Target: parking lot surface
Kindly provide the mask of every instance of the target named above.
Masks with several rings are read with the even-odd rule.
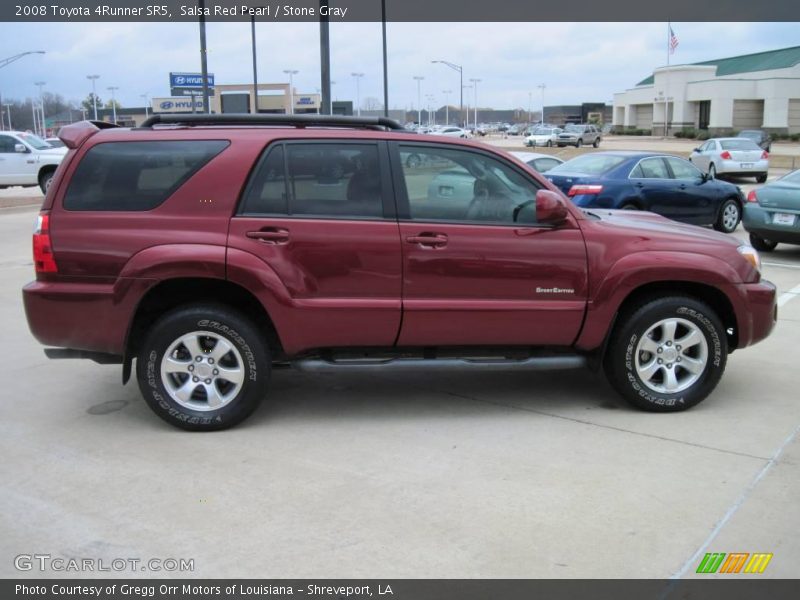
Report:
[[[19,289],[33,277],[30,240],[36,209],[0,210],[0,320],[3,326],[3,399],[0,405],[0,576],[78,576],[82,573],[19,573],[12,564],[16,554],[44,553],[64,557],[194,558],[195,577],[407,577],[563,578],[692,576],[704,552],[769,552],[775,555],[762,577],[795,577],[800,556],[800,459],[797,344],[800,339],[800,247],[782,245],[764,258],[764,276],[777,284],[782,302],[776,331],[763,343],[731,355],[725,377],[711,397],[687,413],[647,414],[626,407],[600,375],[587,371],[490,374],[462,371],[448,373],[307,375],[290,370],[274,370],[271,394],[252,418],[234,430],[196,435],[176,430],[151,414],[133,382],[120,386],[120,368],[73,360],[49,361],[27,330]],[[158,577],[171,573],[120,573],[116,575]]]

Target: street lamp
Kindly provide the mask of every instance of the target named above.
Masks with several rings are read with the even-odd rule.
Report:
[[[87,75],[87,79],[92,80],[92,91],[93,103],[94,121],[98,120],[97,111],[97,104],[96,99],[97,101],[96,90],[96,81],[101,76],[97,75]]]
[[[34,83],[39,88],[40,110],[39,118],[40,122],[40,133],[41,137],[46,137],[45,118],[44,108],[43,91],[43,87],[45,84],[45,82],[40,81]]]
[[[446,124],[444,125],[448,126],[449,124],[449,94],[453,92],[450,90],[443,90],[442,93],[443,93],[445,97],[446,117]]]
[[[544,93],[546,86],[544,83],[541,84],[537,86],[540,90],[541,88],[542,104],[541,121],[541,125],[544,126]]]
[[[443,64],[448,67],[459,72],[460,76],[460,118],[462,119],[462,123],[464,123],[464,110],[463,91],[464,87],[463,80],[463,67],[447,61],[441,60],[433,60],[432,63],[437,64],[435,63]]]
[[[473,83],[474,89],[474,101],[475,105],[474,110],[474,117],[475,121],[474,122],[475,128],[477,131],[478,113],[477,90],[478,83],[482,81],[481,79],[472,78],[469,80]]]
[[[6,114],[8,118],[8,123],[9,131],[13,130],[11,118],[11,109],[13,105],[11,104],[3,104],[6,108]]]
[[[145,105],[144,103],[145,108],[146,118],[150,117],[149,116],[149,95],[147,93],[139,95],[143,100],[144,98]]]
[[[290,114],[294,114],[294,107],[293,84],[293,75],[297,74],[300,71],[296,70],[287,69],[282,72],[289,75],[289,80],[290,102]]]
[[[428,126],[435,126],[436,124],[434,108],[435,110],[435,97],[431,94],[427,94],[426,97],[427,102],[428,118]]]
[[[356,92],[357,116],[361,117],[360,112],[361,109],[360,104],[360,80],[365,74],[361,72],[354,72],[350,74],[355,78],[356,82],[356,86],[357,88]]]
[[[425,79],[423,76],[413,76],[413,79],[417,81],[418,93],[418,103],[417,101],[418,109],[418,123],[420,126],[422,125],[421,118],[422,107],[421,102],[421,81]]]
[[[118,86],[109,86],[107,89],[111,92],[112,98],[112,102],[111,100],[112,105],[113,123],[116,124],[117,122],[116,104],[115,99],[115,91],[119,89]]]
[[[469,104],[467,99],[466,109],[467,119],[462,123],[462,127],[467,128],[468,128],[469,123],[468,122],[468,117],[470,109]],[[462,90],[471,90],[473,87],[473,85],[462,85]],[[463,91],[462,92],[463,95]]]
[[[337,82],[333,80],[330,81],[331,90],[333,90],[333,86],[335,86]],[[335,98],[335,101],[339,102],[338,101],[338,94]]]

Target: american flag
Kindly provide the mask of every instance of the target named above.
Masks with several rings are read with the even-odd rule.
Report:
[[[670,25],[669,28],[669,45],[670,51],[669,49],[670,54],[674,54],[675,50],[679,44],[678,39],[675,34]]]

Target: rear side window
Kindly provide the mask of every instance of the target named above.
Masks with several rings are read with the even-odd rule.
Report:
[[[115,142],[101,143],[91,148],[82,159],[71,180],[64,199],[64,209],[78,211],[146,211],[159,206],[200,169],[230,144],[224,140],[213,140],[191,141]]]

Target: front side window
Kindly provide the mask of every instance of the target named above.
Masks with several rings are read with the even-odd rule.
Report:
[[[141,211],[153,209],[161,204],[200,169],[227,147],[230,142],[223,140],[193,140],[189,141],[116,142],[101,143],[94,146],[85,154],[72,177],[64,199],[64,208],[68,210],[99,211]]]
[[[535,197],[539,187],[512,168],[499,160],[481,153],[447,148],[417,147],[400,145],[400,155],[409,203],[409,215],[412,220],[429,221],[469,222],[491,224],[535,223]]]

